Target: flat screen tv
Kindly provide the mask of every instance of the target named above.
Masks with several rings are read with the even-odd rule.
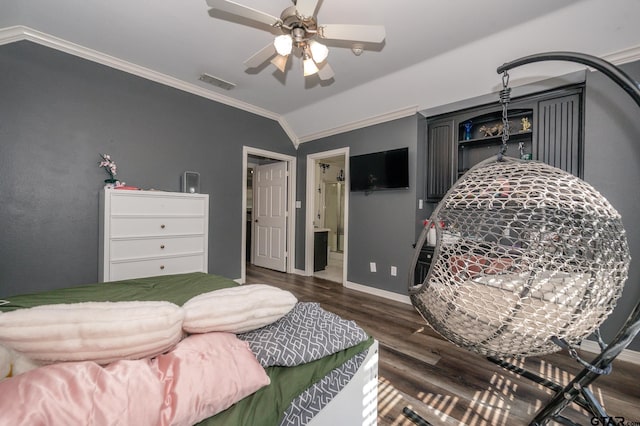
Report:
[[[350,187],[351,191],[373,191],[391,189],[401,189],[409,187],[409,172],[408,147],[386,151],[354,156],[350,156]]]

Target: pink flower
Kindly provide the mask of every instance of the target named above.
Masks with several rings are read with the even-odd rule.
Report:
[[[117,168],[115,163],[111,158],[109,154],[101,154],[99,155],[103,158],[101,162],[99,162],[99,167],[104,168],[105,168],[111,179],[114,179],[115,176],[117,171]]]

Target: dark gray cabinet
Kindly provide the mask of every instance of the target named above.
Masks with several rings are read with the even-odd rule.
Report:
[[[455,175],[455,166],[453,153],[455,148],[455,121],[449,117],[441,120],[436,120],[428,124],[427,138],[428,142],[426,151],[427,155],[426,182],[426,199],[429,201],[436,201],[442,198],[453,183]]]
[[[583,177],[583,156],[581,138],[582,131],[581,116],[581,101],[578,93],[546,100],[542,100],[538,102],[537,133],[537,140],[533,147],[533,158],[559,168],[580,177]]]
[[[314,234],[314,272],[320,271],[326,269],[328,261],[328,231],[315,231]]]
[[[569,172],[579,177],[583,177],[583,95],[584,85],[575,85],[513,99],[509,106],[508,115],[510,131],[507,155],[513,157],[520,157],[522,153],[527,158],[541,161]],[[490,104],[438,116],[427,119],[427,130],[425,134],[426,153],[425,166],[425,197],[427,201],[437,202],[442,198],[455,181],[471,167],[483,160],[497,155],[502,144],[502,108],[499,102]]]

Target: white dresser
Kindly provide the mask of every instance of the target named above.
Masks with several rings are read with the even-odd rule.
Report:
[[[209,196],[205,194],[192,194],[169,192],[104,189],[100,196],[99,278],[101,282],[152,276],[196,272],[208,272],[208,224]]]

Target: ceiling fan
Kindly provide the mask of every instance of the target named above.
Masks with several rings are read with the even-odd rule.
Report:
[[[265,24],[282,31],[282,35],[278,35],[273,42],[263,48],[248,59],[243,63],[249,68],[257,68],[269,59],[281,72],[285,71],[288,59],[292,52],[299,54],[303,62],[303,73],[305,77],[316,73],[321,80],[329,80],[334,77],[334,72],[327,62],[328,48],[316,39],[337,40],[351,42],[354,52],[361,52],[364,43],[382,43],[385,38],[385,27],[380,25],[363,25],[329,24],[319,25],[316,20],[315,13],[319,0],[293,0],[294,5],[283,10],[279,18],[229,0],[207,0],[207,4],[213,9],[241,17],[256,22]]]

